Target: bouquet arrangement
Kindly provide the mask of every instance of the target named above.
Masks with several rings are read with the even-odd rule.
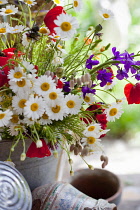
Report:
[[[0,133],[1,142],[4,139],[10,139],[12,144],[8,159],[11,160],[11,153],[21,140],[23,143],[23,151],[20,158],[23,162],[27,156],[31,158],[36,157],[43,157],[53,155],[57,157],[57,150],[59,146],[67,152],[72,173],[72,161],[70,155],[73,150],[75,155],[80,155],[90,169],[94,168],[86,162],[84,157],[91,154],[100,154],[103,161],[103,168],[107,163],[107,159],[104,155],[104,152],[101,140],[109,130],[106,125],[110,121],[114,121],[120,117],[123,113],[122,104],[125,98],[121,99],[116,98],[110,91],[114,86],[118,80],[128,80],[128,77],[134,77],[136,81],[140,81],[140,75],[139,71],[140,65],[140,61],[134,60],[139,54],[125,52],[121,53],[114,46],[112,49],[112,57],[108,57],[105,53],[111,45],[101,46],[102,38],[102,24],[90,28],[81,35],[79,24],[75,16],[71,16],[71,10],[75,10],[75,14],[82,10],[82,0],[73,0],[66,5],[63,0],[52,0],[51,8],[45,13],[43,23],[36,24],[36,19],[44,6],[51,1],[44,0],[41,6],[32,18],[31,8],[37,3],[35,0],[22,0],[14,1],[14,4],[10,4],[5,0],[0,1],[0,15],[3,20],[0,24],[0,46],[1,50],[0,55]],[[134,84],[127,82],[124,88],[124,91],[128,104],[136,103],[140,103],[139,91],[140,87],[139,83]],[[114,16],[112,11],[103,9],[99,14],[106,21]],[[113,100],[111,104],[109,103],[98,94],[99,90],[105,93],[111,95]],[[28,149],[26,147],[25,140],[30,138],[32,142]],[[14,15],[18,13],[18,18]]]

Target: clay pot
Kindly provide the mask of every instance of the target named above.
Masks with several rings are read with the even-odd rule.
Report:
[[[101,209],[116,210],[116,205],[112,204],[110,204],[106,201],[102,199],[98,200],[92,198],[86,195],[78,190],[70,184],[65,182],[53,182],[55,183],[45,185],[37,188],[32,192],[33,203],[32,210],[61,210],[81,210],[92,209],[96,207],[95,209]]]
[[[93,170],[93,171],[89,169],[82,169],[75,172],[75,176],[70,178],[70,183],[76,188],[80,191],[91,197],[96,199],[100,199],[101,198],[106,200],[111,203],[115,203],[117,206],[120,202],[122,192],[122,188],[121,183],[118,177],[119,176],[117,176],[111,172],[103,169],[97,169],[97,168]]]

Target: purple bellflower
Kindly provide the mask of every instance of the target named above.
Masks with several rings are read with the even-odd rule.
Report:
[[[100,70],[98,72],[97,79],[100,80],[101,80],[100,86],[102,87],[106,85],[107,82],[112,83],[112,79],[110,78],[114,75],[110,72],[106,72],[108,71],[105,69]]]
[[[87,86],[83,86],[82,89],[83,94],[83,98],[85,98],[86,94],[89,93],[95,94],[96,92],[96,90],[95,89],[91,89],[97,85],[92,85],[92,87],[90,88]]]
[[[91,55],[86,61],[86,68],[91,69],[92,69],[92,66],[100,64],[98,63],[100,62],[96,60],[92,60],[92,59],[94,55]]]

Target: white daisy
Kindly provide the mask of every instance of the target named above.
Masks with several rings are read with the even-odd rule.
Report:
[[[78,24],[77,19],[70,14],[65,14],[64,13],[60,14],[58,17],[57,15],[57,20],[54,20],[54,23],[59,27],[55,27],[54,29],[57,35],[61,37],[62,39],[67,40],[73,37],[73,36],[76,32],[77,27],[78,29]]]
[[[22,67],[21,67],[24,72],[30,73],[35,75],[36,77],[37,69],[35,69],[35,66],[31,63],[27,61],[23,60],[22,63],[22,64],[25,68],[25,69]]]
[[[59,104],[58,102],[55,106],[45,106],[46,112],[46,113],[49,117],[49,119],[53,120],[57,120],[55,121],[59,120],[63,120],[63,118],[65,115],[66,107],[64,103],[63,102],[62,100]]]
[[[33,121],[35,118],[35,120],[40,118],[43,114],[45,110],[44,111],[45,104],[42,98],[40,97],[35,96],[37,97],[33,98],[35,97],[30,97],[28,101],[26,101],[24,109],[24,115],[29,118],[32,118]]]
[[[82,1],[80,0],[73,0],[73,7],[77,13],[78,12],[81,11],[82,7]]]
[[[120,104],[124,104],[122,103],[126,102],[126,98],[123,97],[122,99],[116,99],[116,103]]]
[[[48,115],[47,115],[45,111],[44,113],[40,119],[39,122],[42,126],[43,125],[52,124],[52,120],[50,120]]]
[[[20,81],[15,82],[13,81],[9,81],[10,88],[12,89],[14,93],[22,94],[27,93],[29,94],[31,92],[32,84],[30,80],[28,79],[23,79]]]
[[[91,135],[94,134],[92,135],[96,134],[98,135],[98,134],[101,129],[101,125],[98,123],[94,123],[92,124],[91,124],[87,127],[86,128],[83,133],[83,134],[87,136],[87,135]],[[100,135],[99,134],[99,136],[100,136]]]
[[[0,36],[2,34],[6,34],[10,32],[10,25],[9,24],[5,22],[6,23],[0,23]]]
[[[15,34],[13,33],[18,33],[23,32],[24,28],[24,26],[20,25],[16,25],[15,27],[11,27],[10,33]]]
[[[77,95],[70,94],[66,95],[65,99],[65,103],[67,108],[66,113],[69,114],[78,114],[81,108],[82,103],[82,99]]]
[[[8,109],[5,111],[1,111],[0,109],[0,127],[7,126],[8,125],[10,120],[12,117],[13,112]]]
[[[11,117],[10,122],[9,120],[11,126],[12,125],[13,125],[21,123],[20,122],[19,115],[15,113],[13,113],[13,115]]]
[[[9,130],[8,130],[10,135],[13,136],[17,136],[18,135],[20,131],[25,132],[26,130],[24,126],[19,124],[15,124],[17,125],[11,125],[9,126]]]
[[[64,0],[53,0],[54,3],[58,6],[64,6]]]
[[[99,132],[100,132],[99,135],[103,135],[110,131],[110,129],[104,129],[106,130],[101,129]]]
[[[3,5],[8,3],[7,0],[0,0],[0,5]]]
[[[115,103],[111,104],[108,108],[105,109],[104,113],[105,113],[107,117],[107,121],[115,121],[116,117],[118,120],[124,111],[122,109],[121,104],[117,103]]]
[[[116,84],[116,81],[114,79],[111,83],[109,82],[108,81],[104,87],[104,90],[108,90],[113,88]]]
[[[29,118],[25,116],[23,120],[22,119],[23,124],[28,125],[26,126],[34,125],[37,121],[38,120],[34,120],[31,118]]]
[[[39,32],[42,34],[49,35],[50,33],[50,29],[49,31],[48,27],[40,27]]]
[[[102,8],[102,9],[99,13],[101,17],[105,20],[108,20],[114,17],[114,15],[112,11],[104,8]]]
[[[4,16],[9,15],[10,15],[14,14],[18,12],[18,7],[15,7],[15,5],[8,5],[4,8],[1,8],[0,11],[0,15]]]
[[[85,97],[83,98],[84,102],[85,102],[90,105],[95,102],[95,98],[92,93],[87,93]]]
[[[28,99],[28,95],[26,94],[21,94],[19,95],[13,96],[12,100],[12,104],[13,110],[15,110],[18,114],[22,114],[24,110],[25,104]]]
[[[48,92],[50,93],[46,93],[46,96],[45,94],[44,99],[47,105],[55,106],[57,102],[59,102],[63,100],[64,100],[64,93],[60,90],[62,89],[58,88],[56,89],[55,87],[53,88]]]
[[[30,7],[38,3],[34,1],[36,0],[24,0],[22,1]]]
[[[53,87],[57,87],[56,86],[55,82],[50,75],[49,78],[47,75],[43,75],[39,77],[35,80],[34,85],[34,91],[38,94],[44,96],[51,91]]]
[[[15,81],[13,82],[21,81],[21,80],[26,78],[25,72],[24,74],[22,70],[19,65],[18,67],[14,67],[16,68],[10,70],[8,73],[8,79],[10,79],[10,81]]]
[[[67,54],[66,50],[62,48],[62,47],[58,42],[57,47],[57,49],[61,51],[63,54]]]
[[[100,147],[101,143],[100,142],[101,140],[95,135],[89,135],[87,136],[83,138],[82,138],[81,142],[83,146],[87,146],[86,145],[93,149],[95,148],[93,147],[97,147],[95,146]]]
[[[64,63],[64,59],[58,56],[55,56],[53,60],[52,59],[52,64],[55,66],[60,65]]]

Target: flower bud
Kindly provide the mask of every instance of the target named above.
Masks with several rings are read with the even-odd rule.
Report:
[[[77,147],[75,147],[74,150],[74,154],[77,155],[78,155],[79,151]]]
[[[73,89],[74,87],[74,80],[70,80],[70,88]]]
[[[73,143],[70,147],[70,148],[71,153],[74,149],[75,145]]]
[[[58,152],[56,150],[53,152],[53,156],[56,158],[58,158]]]
[[[87,156],[89,152],[89,149],[90,148],[86,147],[82,149],[84,150],[81,151],[81,156]]]
[[[92,170],[94,170],[94,167],[92,165],[88,165],[88,168]]]
[[[26,159],[26,154],[23,152],[20,157],[20,160],[23,161]]]
[[[73,161],[70,157],[69,159],[69,163],[72,164],[73,164]]]
[[[100,52],[104,52],[105,51],[105,47],[103,46],[100,50]]]
[[[11,150],[11,152],[14,152],[14,147],[12,147]]]
[[[36,145],[37,148],[41,148],[43,145],[41,140],[37,140]]]
[[[102,26],[103,25],[99,24],[95,27],[95,33],[97,33],[102,30]]]
[[[46,71],[45,74],[45,75],[50,76],[50,71]]]
[[[77,78],[77,85],[80,86],[81,86],[82,83],[80,78]]]
[[[71,170],[70,172],[70,176],[74,176],[74,171]]]

